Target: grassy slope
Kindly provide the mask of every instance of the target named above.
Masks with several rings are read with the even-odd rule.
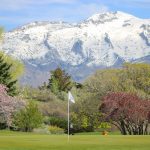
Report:
[[[1,132],[3,133],[0,133],[0,150],[149,150],[150,148],[150,136],[130,136],[112,135],[108,136],[94,135],[78,135],[72,136],[70,137],[70,141],[68,144],[67,140],[67,136],[63,135],[58,136],[50,135],[39,135],[35,134],[17,133],[13,133],[7,132],[9,133],[4,132],[5,133]]]

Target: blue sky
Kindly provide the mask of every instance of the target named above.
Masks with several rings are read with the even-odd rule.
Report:
[[[150,0],[0,0],[0,26],[4,26],[5,30],[9,30],[13,29],[17,27],[33,21],[56,21],[79,22],[87,18],[96,13],[99,13],[109,11],[121,11],[129,13],[141,18],[150,18]]]

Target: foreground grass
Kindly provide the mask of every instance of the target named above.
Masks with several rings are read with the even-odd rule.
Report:
[[[70,142],[67,142],[67,136],[65,135],[42,135],[34,134],[22,133],[4,132],[0,132],[0,150],[149,150],[150,148],[150,136],[131,136],[111,135],[107,136],[97,135],[75,135],[70,137]]]

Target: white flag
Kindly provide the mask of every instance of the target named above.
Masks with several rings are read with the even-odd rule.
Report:
[[[72,95],[70,91],[68,93],[68,97],[69,101],[72,101],[70,102],[75,103],[74,97]]]

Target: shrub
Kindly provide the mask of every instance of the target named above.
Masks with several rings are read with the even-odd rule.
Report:
[[[97,128],[104,130],[102,131],[107,131],[111,129],[111,127],[110,123],[106,122],[101,122],[100,126]]]
[[[44,116],[54,116],[60,118],[67,118],[67,112],[66,110],[67,106],[67,102],[59,100],[54,100],[56,101],[51,101],[47,103],[41,103],[40,108],[41,111]]]
[[[52,117],[50,117],[46,119],[45,120],[44,122],[49,125],[54,126],[55,126],[59,127],[63,129],[67,129],[67,120],[66,120],[62,118]]]
[[[49,128],[48,128],[51,134],[64,134],[64,129],[60,128],[56,126],[49,126]]]
[[[50,126],[44,126],[46,125],[42,126],[43,127],[33,129],[34,134],[35,133],[42,134],[50,134],[49,127]]]

